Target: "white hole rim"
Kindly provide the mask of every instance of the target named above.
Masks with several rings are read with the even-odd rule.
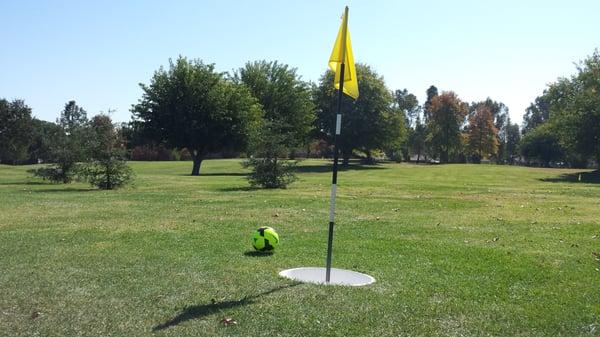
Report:
[[[331,276],[329,284],[325,280],[326,267],[299,267],[284,270],[279,273],[280,276],[285,278],[304,283],[323,285],[331,285],[357,287],[366,286],[375,283],[376,279],[369,275],[362,273],[345,269],[331,268]],[[308,273],[318,273],[322,275],[322,277],[303,277],[296,274],[303,272]],[[352,275],[352,277],[363,279],[359,281],[340,280],[340,275],[347,276]]]

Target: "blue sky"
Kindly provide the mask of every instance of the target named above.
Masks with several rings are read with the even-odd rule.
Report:
[[[303,79],[316,81],[325,70],[344,5],[350,6],[349,22],[356,61],[369,64],[384,77],[390,90],[406,88],[423,100],[427,88],[433,84],[441,90],[453,90],[464,100],[469,102],[490,97],[509,106],[512,120],[520,123],[524,110],[535,97],[541,94],[547,83],[576,72],[574,64],[600,47],[600,0],[555,1],[551,0],[453,1],[269,1],[16,1],[3,0],[0,5],[0,97],[10,99],[23,98],[38,118],[54,121],[67,101],[74,99],[92,115],[101,111],[116,110],[112,116],[115,121],[130,121],[130,107],[142,96],[138,83],[147,83],[156,69],[179,55],[201,59],[223,71],[232,71],[248,61],[261,59],[278,60],[297,68]]]

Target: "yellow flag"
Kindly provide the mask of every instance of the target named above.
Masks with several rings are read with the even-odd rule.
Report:
[[[346,6],[342,21],[329,61],[329,67],[335,74],[334,84],[335,88],[339,90],[341,71],[342,64],[344,64],[343,89],[343,92],[352,98],[357,99],[359,95],[358,89],[358,85],[349,31],[347,26],[348,20],[348,8]]]

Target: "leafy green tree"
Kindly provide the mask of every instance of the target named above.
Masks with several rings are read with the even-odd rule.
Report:
[[[344,165],[348,165],[353,150],[362,150],[368,155],[374,150],[381,150],[390,149],[398,146],[406,136],[406,128],[402,112],[398,109],[393,109],[394,97],[385,84],[383,78],[368,66],[363,64],[357,64],[356,69],[360,95],[356,101],[344,95],[342,102],[342,116],[341,136],[337,139]],[[327,71],[321,78],[314,92],[314,97],[317,108],[317,116],[316,127],[322,133],[323,137],[331,142],[335,126],[335,117],[337,110],[337,92],[333,85],[333,72]]]
[[[562,144],[569,152],[584,158],[594,159],[600,170],[600,53],[596,52],[578,65],[578,74],[573,76],[570,80],[570,85],[563,97],[567,98],[563,104],[552,104],[550,110],[552,111],[551,122],[555,125]],[[561,85],[560,80],[557,86]]]
[[[57,124],[59,124],[67,135],[70,135],[80,131],[83,126],[85,126],[88,121],[86,111],[75,103],[77,102],[73,100],[66,103],[64,108],[60,116],[57,120]]]
[[[75,178],[78,168],[78,162],[84,160],[84,147],[82,145],[87,138],[87,114],[85,110],[77,105],[75,101],[69,101],[66,105],[57,121],[60,131],[53,135],[54,138],[50,145],[51,161],[54,163],[48,167],[43,167],[36,170],[32,171],[33,175],[58,183],[69,183]]]
[[[427,118],[428,140],[431,144],[433,152],[440,156],[440,162],[445,163],[449,161],[450,155],[455,155],[459,153],[461,149],[461,128],[468,111],[468,105],[460,100],[454,92],[444,92],[440,95],[432,97],[427,113]]]
[[[433,98],[439,95],[438,88],[433,85],[431,85],[427,90],[426,92],[427,98],[425,103],[423,107],[424,113],[424,122],[427,123],[428,118],[430,114],[431,104]]]
[[[545,123],[529,131],[523,137],[520,144],[520,149],[521,153],[530,164],[533,161],[538,163],[545,167],[549,167],[552,162],[558,162],[565,159],[565,150],[561,145],[558,137],[555,131],[550,124]]]
[[[109,190],[121,187],[131,182],[133,178],[133,171],[127,165],[125,161],[125,147],[118,131],[113,124],[109,116],[104,114],[101,114],[93,117],[89,124],[89,136],[86,140],[85,150],[87,159],[80,169],[81,176],[95,186],[101,189]]]
[[[568,78],[559,78],[556,82],[551,84],[529,109],[524,117],[524,136],[542,126],[549,124],[548,129],[554,130],[567,161],[573,166],[585,166],[590,159],[595,160],[596,164],[600,167],[600,110],[600,53],[596,51],[577,66],[578,73]]]
[[[32,140],[28,150],[29,156],[29,163],[37,163],[42,162],[46,163],[54,161],[54,156],[52,150],[59,142],[62,137],[64,137],[64,133],[61,127],[54,123],[41,120],[34,118],[32,121]]]
[[[133,105],[132,112],[135,120],[141,124],[149,138],[159,142],[164,142],[171,147],[189,149],[193,157],[192,176],[199,176],[201,164],[208,153],[223,151],[241,151],[246,150],[249,139],[260,123],[262,113],[259,105],[246,87],[227,80],[222,73],[216,72],[212,64],[208,65],[198,60],[189,60],[180,56],[175,62],[170,61],[169,69],[160,68],[154,75],[149,85],[140,84],[144,94],[137,105]]]
[[[426,148],[427,130],[425,124],[422,123],[419,115],[417,115],[416,121],[414,129],[410,134],[409,139],[409,147],[411,152],[417,155],[416,163],[419,164],[421,157],[424,153]]]
[[[394,102],[397,108],[401,110],[405,114],[407,122],[407,126],[411,127],[419,114],[421,109],[417,98],[413,93],[409,93],[407,89],[397,90],[394,93]]]
[[[315,109],[311,97],[311,93],[309,84],[301,80],[295,69],[277,62],[269,62],[263,61],[248,62],[243,68],[239,69],[235,76],[236,82],[244,84],[261,105],[264,112],[263,119],[268,122],[272,122],[268,128],[269,132],[278,134],[282,146],[292,149],[304,146],[308,143],[310,133],[315,117]]]
[[[243,166],[252,169],[247,178],[252,186],[260,186],[266,188],[285,188],[297,179],[295,172],[297,161],[282,159],[288,153],[289,149],[286,143],[286,135],[279,133],[281,126],[277,125],[277,121],[267,121],[263,126],[263,130],[254,137],[251,142],[250,148],[253,155],[243,162]]]
[[[482,105],[469,117],[469,124],[466,129],[466,133],[468,145],[468,149],[474,162],[480,163],[482,159],[495,155],[498,149],[498,131],[494,123],[494,117],[491,110],[488,106]]]
[[[262,127],[250,148],[253,156],[243,164],[247,167],[252,167],[252,172],[249,176],[250,183],[254,186],[261,186],[267,188],[284,188],[296,179],[294,169],[296,162],[283,159],[289,155],[293,150],[307,145],[315,116],[311,93],[309,84],[301,80],[295,69],[277,62],[268,62],[263,60],[248,63],[236,73],[235,80],[247,87],[260,104],[264,112]]]
[[[31,141],[32,131],[32,124],[31,109],[21,100],[14,100],[10,102],[4,99],[0,99],[0,163],[15,164],[27,158],[27,150]]]
[[[521,141],[521,135],[519,125],[515,123],[511,123],[510,119],[508,117],[506,127],[505,150],[504,154],[505,156],[504,161],[510,164],[514,164],[516,159],[519,155],[519,145]]]
[[[540,96],[535,99],[535,102],[530,104],[525,113],[523,117],[523,134],[524,134],[549,120],[549,106],[544,96]]]

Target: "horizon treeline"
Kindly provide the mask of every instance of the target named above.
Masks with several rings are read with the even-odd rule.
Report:
[[[344,165],[356,158],[369,165],[379,160],[408,161],[419,163],[477,163],[486,162],[554,167],[587,167],[600,165],[600,55],[597,50],[578,65],[576,73],[568,78],[559,78],[534,99],[524,115],[521,127],[510,119],[506,105],[491,98],[476,102],[464,102],[456,92],[431,85],[426,91],[426,100],[420,103],[415,94],[403,89],[389,89],[381,75],[365,64],[356,64],[360,95],[356,101],[344,96],[342,103],[342,133],[340,141],[340,156]],[[143,95],[131,108],[131,122],[115,125],[122,146],[129,160],[193,160],[193,174],[199,174],[202,159],[222,157],[249,157],[293,159],[306,157],[327,158],[332,156],[332,137],[337,100],[331,71],[325,71],[316,83],[302,81],[295,68],[275,61],[253,61],[230,73],[216,72],[215,65],[180,57],[155,71],[148,84],[140,84]],[[55,123],[32,118],[32,111],[23,100],[0,99],[0,164],[56,163],[56,149],[69,131],[59,116]],[[75,100],[65,105],[76,105]]]

